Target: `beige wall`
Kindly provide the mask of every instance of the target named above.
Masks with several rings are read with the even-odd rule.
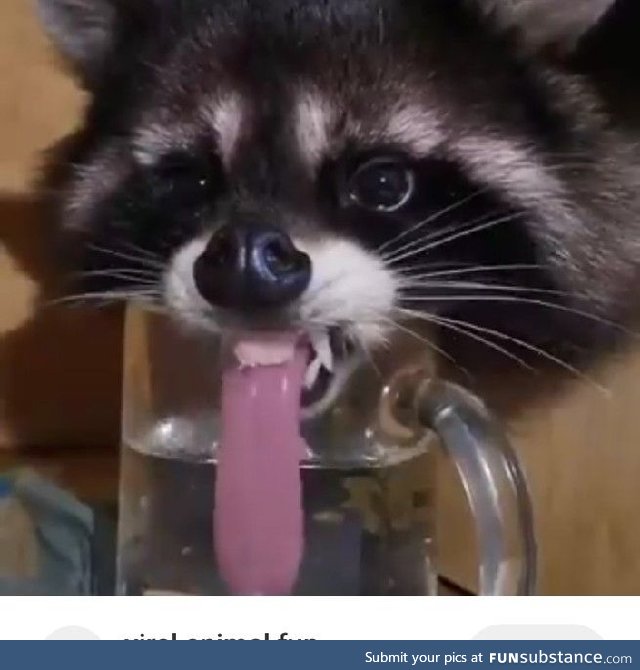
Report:
[[[640,355],[631,355],[595,375],[595,380],[610,390],[609,396],[590,385],[578,384],[549,408],[535,410],[511,426],[511,435],[529,475],[534,501],[541,556],[540,593],[555,595],[640,595]],[[455,581],[473,587],[475,581],[473,528],[463,509],[463,496],[449,468],[442,466],[444,484],[440,489],[440,539],[446,573]]]
[[[55,445],[59,446],[116,444],[119,408],[119,324],[117,315],[86,315],[77,310],[43,309],[37,316],[33,315],[38,297],[37,282],[51,278],[51,265],[42,235],[42,218],[30,195],[30,187],[41,160],[41,153],[53,141],[73,128],[82,105],[82,97],[71,81],[54,66],[54,58],[33,17],[31,0],[3,0],[0,4],[0,403],[0,447]]]
[[[41,217],[29,198],[29,183],[41,149],[74,125],[82,100],[70,81],[54,68],[51,54],[30,13],[31,0],[2,0],[0,7],[0,402],[0,444],[5,447],[57,445],[117,445],[118,435],[120,349],[119,341],[120,323],[118,314],[89,315],[73,310],[46,310],[36,318],[31,314],[37,294],[35,280],[48,277],[51,271],[41,234]],[[583,384],[549,409],[539,411],[512,427],[516,441],[531,476],[542,546],[542,592],[556,594],[640,594],[640,356],[631,356],[621,364],[603,374],[602,380],[613,392],[609,399]],[[445,484],[441,489],[441,517],[443,563],[450,577],[469,584],[473,581],[465,557],[470,557],[472,543],[465,519],[456,512],[454,487]]]
[[[39,153],[49,145],[51,141],[72,128],[82,103],[82,97],[70,80],[54,67],[54,56],[47,47],[46,39],[34,21],[32,9],[36,0],[2,0],[0,7],[0,191],[23,194],[28,188],[33,172],[39,161]]]

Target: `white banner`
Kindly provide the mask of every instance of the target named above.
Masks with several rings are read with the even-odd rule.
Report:
[[[417,640],[523,639],[578,639],[633,640],[640,638],[640,598],[533,598],[523,599],[441,598],[185,598],[174,597],[118,598],[35,598],[0,598],[0,640],[82,639],[131,640],[168,639],[184,640],[195,639],[218,640],[222,639]]]

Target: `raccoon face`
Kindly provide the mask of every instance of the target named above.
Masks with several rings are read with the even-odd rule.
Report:
[[[76,270],[84,271],[80,294],[101,299],[137,300],[167,311],[189,327],[219,331],[299,329],[310,334],[317,356],[309,371],[310,404],[328,404],[358,361],[359,352],[382,344],[398,330],[424,340],[427,325],[439,331],[445,354],[473,350],[473,343],[520,363],[539,358],[569,369],[616,342],[634,313],[627,289],[638,275],[637,162],[582,79],[544,65],[478,9],[458,0],[285,0],[281,2],[65,0],[40,0],[47,27],[79,69],[92,98],[83,130],[69,143],[60,194],[61,227]],[[473,355],[473,365],[484,365],[486,356]]]

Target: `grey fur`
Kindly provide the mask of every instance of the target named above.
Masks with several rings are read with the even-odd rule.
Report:
[[[120,44],[108,28],[116,25],[110,11],[84,14],[90,0],[41,0],[50,30],[67,53],[86,63],[110,62],[123,80],[107,78],[96,86],[97,109],[71,149],[68,172],[61,185],[62,228],[81,245],[101,234],[108,244],[129,233],[125,221],[110,219],[106,202],[123,190],[141,169],[151,169],[173,150],[194,151],[197,142],[220,149],[234,185],[220,206],[206,215],[205,232],[249,213],[275,217],[299,239],[319,239],[335,233],[334,222],[320,215],[306,190],[325,163],[338,159],[347,148],[398,145],[416,160],[438,155],[459,164],[467,177],[494,191],[507,206],[528,213],[522,228],[540,260],[548,293],[530,293],[531,312],[506,321],[514,336],[569,356],[592,358],[610,350],[637,321],[640,274],[640,153],[637,136],[588,77],[532,53],[530,46],[561,42],[572,45],[605,9],[600,1],[571,3],[571,22],[566,9],[558,12],[526,0],[499,7],[500,21],[520,26],[526,39],[504,38],[497,24],[479,24],[480,35],[463,29],[473,54],[458,51],[445,26],[435,26],[432,38],[418,44],[402,41],[403,3],[399,0],[375,0],[319,3],[290,0],[292,15],[280,16],[272,6],[219,0],[195,26],[170,14],[179,3],[169,2],[158,13],[156,30],[151,16],[139,50],[129,41],[109,55],[110,45]],[[550,295],[561,296],[564,317],[590,315],[565,328],[544,316],[560,319],[563,312],[532,308]],[[230,138],[219,136],[219,107],[229,103],[241,119]],[[304,111],[312,132],[300,132],[296,116],[300,101],[321,108]],[[505,321],[492,321],[499,307],[487,304],[482,326],[503,330]],[[293,197],[304,196],[305,216],[289,204]],[[184,244],[203,234],[201,219],[197,230],[186,230]],[[250,60],[234,59],[235,48],[250,52]],[[507,261],[524,250],[515,246],[505,251]],[[363,246],[375,247],[371,240],[361,239]],[[96,0],[103,9],[110,0]],[[97,263],[89,254],[88,268]]]
[[[75,66],[85,73],[94,69],[105,56],[109,48],[116,21],[116,10],[114,0],[36,0],[36,6],[44,28],[66,58]]]
[[[596,24],[613,5],[616,0],[478,0],[490,11],[498,12],[505,24],[518,26],[523,32],[530,46],[536,48],[555,46],[566,52],[571,50],[585,33]]]

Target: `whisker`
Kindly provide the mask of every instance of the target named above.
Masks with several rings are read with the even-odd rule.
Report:
[[[484,302],[507,303],[526,304],[535,305],[579,316],[599,324],[616,330],[621,333],[636,339],[640,339],[640,333],[629,330],[620,324],[603,318],[592,313],[562,305],[532,298],[524,298],[512,296],[462,295],[455,295],[451,296],[431,296],[428,298],[403,298],[403,303],[412,302],[418,303],[441,302],[447,301],[452,302]]]
[[[147,287],[158,287],[158,276],[140,275],[127,272],[107,272],[100,275],[81,275],[76,279],[76,283],[91,279],[97,276],[102,277],[110,282],[115,282],[124,286],[131,285],[135,285]]]
[[[412,265],[406,268],[399,268],[395,271],[400,274],[409,273],[413,271],[426,270],[433,271],[456,270],[466,268],[477,267],[472,263],[434,261],[436,262],[419,263],[421,264]]]
[[[121,241],[120,246],[127,248],[133,252],[138,253],[147,258],[154,261],[162,262],[162,257],[157,253],[139,246],[134,243],[130,241]]]
[[[128,290],[79,293],[48,301],[42,307],[54,307],[69,304],[80,304],[84,302],[90,303],[96,301],[103,301],[117,302],[140,298],[153,298],[157,299],[161,297],[158,291],[145,288],[140,288],[132,287]]]
[[[377,252],[381,254],[386,249],[425,226],[436,221],[447,214],[451,213],[488,191],[488,188],[483,188],[473,194],[462,199],[442,209],[425,219],[420,221],[390,240],[378,247]]]
[[[380,254],[384,262],[392,262],[394,258],[416,246],[438,241],[442,238],[459,231],[464,230],[483,221],[491,218],[496,212],[489,212],[478,218],[474,219],[470,222],[458,221],[441,229],[429,232],[425,235],[409,241],[385,254]]]
[[[137,263],[141,266],[158,270],[163,270],[164,266],[162,263],[148,259],[144,257],[132,255],[113,249],[104,248],[93,244],[89,244],[88,248],[96,252],[115,257],[122,260],[126,260]]]
[[[521,339],[493,329],[478,326],[469,322],[438,316],[438,320],[444,325],[445,323],[451,325],[472,330],[479,333],[493,336],[518,346],[537,355],[562,368],[581,380],[588,383],[607,396],[611,397],[611,390],[603,386],[577,368],[547,351]],[[414,318],[421,318],[421,314],[409,310],[409,314]],[[538,372],[538,371],[527,365],[533,371]]]
[[[417,270],[432,267],[428,264],[420,266],[415,266],[411,268],[395,270],[397,274],[413,279],[424,279],[461,276],[469,274],[479,274],[487,272],[500,272],[536,270],[543,270],[545,266],[537,264],[522,264],[477,266],[459,267],[449,270],[439,270],[422,274],[412,274]]]
[[[415,319],[423,320],[446,329],[463,335],[473,340],[477,341],[509,358],[525,369],[531,372],[537,373],[538,371],[519,357],[508,350],[493,342],[481,336],[465,330],[464,326],[469,325],[464,322],[459,322],[439,316],[422,314],[411,310],[400,310],[403,314]]]
[[[419,282],[413,283],[409,281],[401,282],[401,288],[414,289],[418,288],[433,289],[439,288],[462,289],[485,291],[489,291],[493,290],[508,293],[517,293],[547,295],[553,295],[563,297],[574,297],[577,295],[570,292],[553,289],[542,289],[523,287],[511,285],[489,284],[474,282]],[[421,297],[412,295],[409,298],[417,297]],[[429,297],[428,295],[423,297]]]
[[[446,237],[413,250],[387,261],[387,263],[391,266],[409,258],[416,256],[417,254],[430,252],[442,246],[452,242],[495,227],[501,224],[508,223],[524,217],[525,213],[517,213],[479,224],[468,229],[462,230]]]
[[[107,278],[123,282],[136,283],[140,286],[151,287],[157,287],[158,281],[158,277],[148,277],[127,273],[111,273],[104,276]]]
[[[70,273],[70,276],[82,278],[91,277],[110,276],[115,273],[120,274],[128,274],[137,276],[159,279],[159,273],[155,271],[145,269],[129,268],[123,267],[125,268],[114,268],[97,270],[81,271]]]
[[[393,327],[405,333],[423,343],[430,349],[444,357],[457,367],[467,378],[472,379],[469,371],[462,367],[451,355],[428,338],[405,326],[390,318],[386,317],[380,316],[380,320],[388,323]]]
[[[416,246],[438,241],[442,238],[451,234],[464,231],[473,226],[484,222],[491,219],[501,212],[498,210],[493,210],[482,215],[482,216],[467,222],[461,221],[456,222],[442,229],[436,230],[422,237],[410,241],[406,243],[399,248],[393,250],[387,254],[382,254],[382,257],[385,262],[391,262],[395,257]]]

